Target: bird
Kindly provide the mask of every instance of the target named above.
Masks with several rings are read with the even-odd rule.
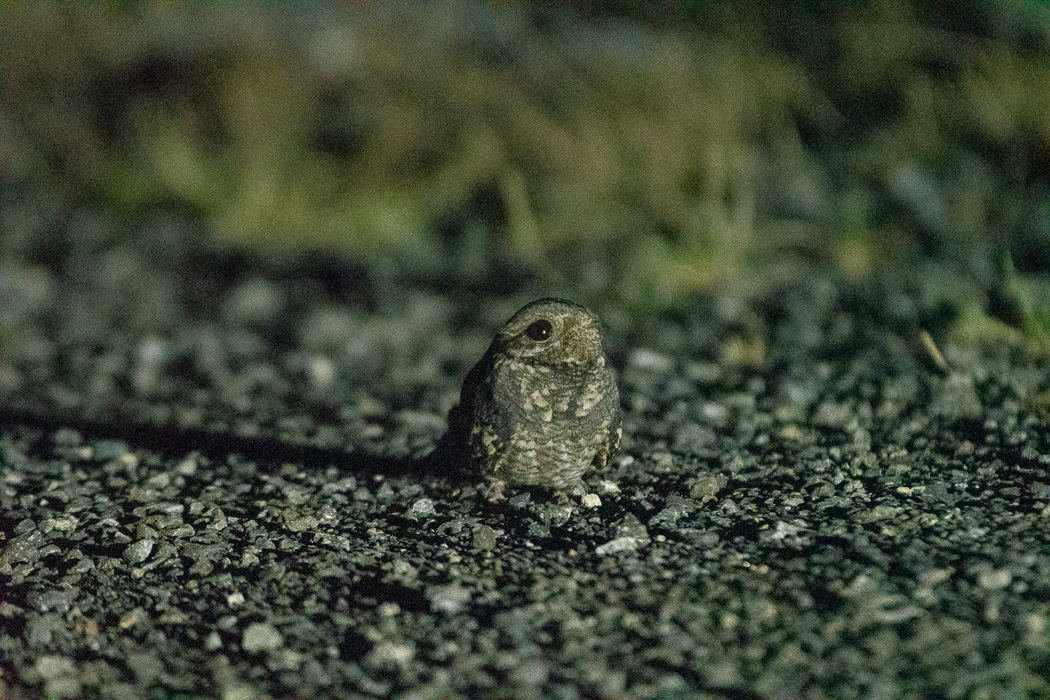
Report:
[[[570,301],[546,297],[523,306],[499,330],[485,354],[467,374],[462,384],[459,403],[449,411],[449,435],[458,443],[471,473],[480,474],[497,484],[527,485],[582,493],[582,476],[590,467],[605,468],[620,444],[622,433],[618,386],[604,351],[601,322],[594,313]]]

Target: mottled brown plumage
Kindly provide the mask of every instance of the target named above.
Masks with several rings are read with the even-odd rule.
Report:
[[[574,303],[556,299],[541,299],[520,309],[497,334],[488,350],[464,380],[459,404],[450,413],[450,433],[457,433],[471,468],[495,479],[517,484],[538,485],[564,490],[580,484],[582,475],[591,466],[604,467],[618,446],[621,435],[619,396],[613,372],[606,363],[598,317]]]

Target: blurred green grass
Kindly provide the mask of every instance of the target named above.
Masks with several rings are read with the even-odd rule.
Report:
[[[924,258],[947,260],[972,274],[973,286],[957,296],[980,301],[986,286],[1003,285],[1022,311],[1030,307],[994,260],[1012,259],[1015,278],[1038,286],[1050,268],[1050,14],[1046,3],[872,2],[846,5],[761,3],[564,5],[453,3],[242,6],[174,3],[0,4],[0,176],[8,183],[50,194],[70,207],[97,207],[130,221],[159,209],[186,211],[228,246],[323,248],[441,282],[484,284],[499,270],[517,270],[544,283],[642,311],[673,305],[694,291],[721,285],[753,292],[790,278],[816,263],[854,280]],[[1045,312],[1036,308],[1020,324],[1030,338],[1049,333]]]

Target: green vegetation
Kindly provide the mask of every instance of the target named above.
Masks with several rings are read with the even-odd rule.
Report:
[[[1019,327],[1038,347],[1047,348],[1046,308],[1026,291],[1050,266],[1050,9],[1038,3],[869,2],[843,9],[759,3],[735,13],[730,5],[685,5],[656,14],[629,3],[599,15],[502,3],[254,7],[168,4],[3,4],[0,8],[0,87],[7,98],[0,114],[0,165],[9,181],[54,194],[66,205],[98,207],[133,222],[159,208],[191,213],[219,240],[236,246],[318,247],[389,265],[434,281],[484,283],[497,262],[554,287],[618,301],[639,310],[673,305],[692,291],[718,285],[754,291],[793,277],[801,260],[829,266],[848,279],[862,279],[917,257],[942,260],[973,275],[973,289],[964,290],[984,314],[983,294],[1007,284],[1024,311]],[[1012,258],[1020,271],[1005,277],[993,260]]]

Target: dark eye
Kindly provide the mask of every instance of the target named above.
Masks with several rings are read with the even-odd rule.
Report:
[[[547,340],[551,336],[553,329],[551,322],[545,319],[541,319],[534,322],[527,327],[526,333],[530,339],[539,342]]]

